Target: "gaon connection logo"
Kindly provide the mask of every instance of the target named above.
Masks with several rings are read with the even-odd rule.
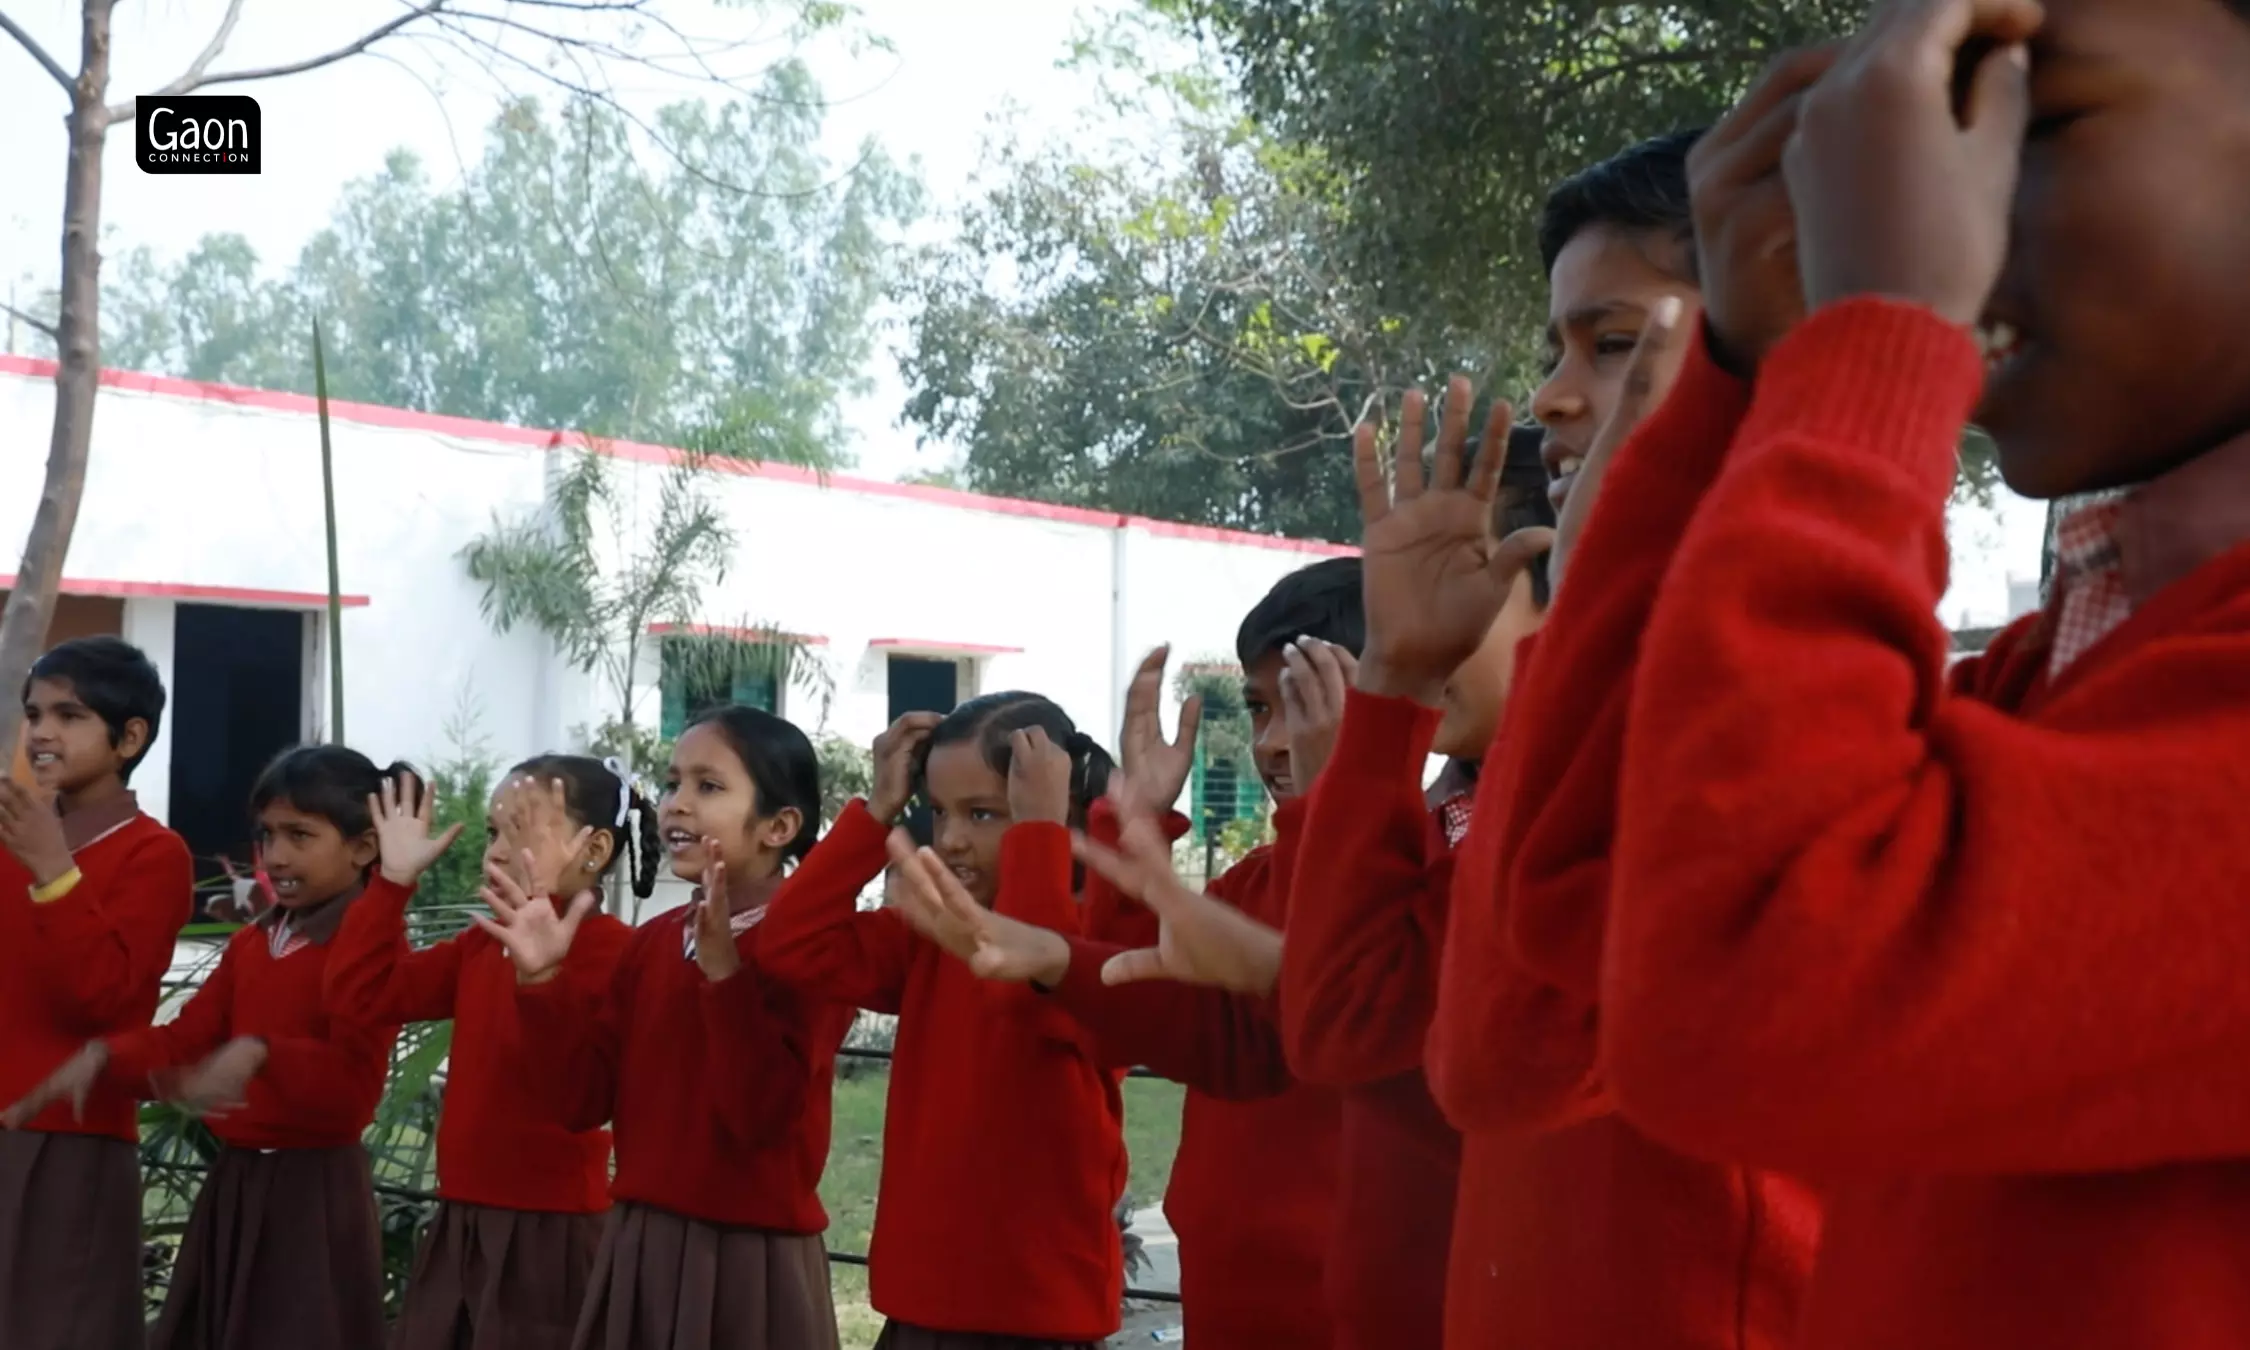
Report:
[[[152,174],[259,174],[261,170],[260,107],[252,96],[232,94],[141,97],[135,101],[135,155],[141,171]]]

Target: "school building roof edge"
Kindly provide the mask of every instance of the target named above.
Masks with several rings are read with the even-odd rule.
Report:
[[[821,473],[796,466],[722,460],[711,463],[714,470],[941,506],[1214,543],[1249,546],[1321,556],[1352,556],[1359,552],[1354,546],[1176,522],[933,486]],[[362,425],[471,438],[547,451],[566,446],[586,447],[605,454],[647,462],[673,462],[685,454],[676,448],[330,399],[330,418]],[[307,415],[318,411],[314,396],[104,368],[99,383],[109,389]],[[53,379],[58,365],[51,359],[0,354],[0,374],[32,379]]]

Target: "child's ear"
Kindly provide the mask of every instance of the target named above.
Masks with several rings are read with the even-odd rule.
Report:
[[[794,806],[784,807],[760,823],[757,837],[766,847],[779,851],[795,839],[802,827],[804,819],[802,813]]]
[[[373,865],[380,858],[380,844],[376,832],[371,829],[351,840],[348,846],[349,856],[355,869],[365,870]]]
[[[599,875],[607,870],[614,854],[616,835],[612,830],[596,830],[587,847],[585,862],[589,863],[594,874]]]
[[[115,747],[120,757],[128,762],[136,758],[149,744],[149,723],[143,718],[130,718],[124,725]]]

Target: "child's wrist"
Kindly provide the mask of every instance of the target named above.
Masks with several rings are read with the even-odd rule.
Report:
[[[534,972],[518,971],[518,987],[533,987],[551,983],[559,976],[562,964],[558,963]]]
[[[34,871],[35,883],[30,889],[30,897],[34,904],[52,903],[61,899],[76,889],[83,879],[80,869],[74,864],[68,864],[59,870],[41,869]],[[49,874],[42,875],[42,870]]]
[[[414,889],[418,882],[420,871],[394,867],[388,864],[384,864],[379,867],[379,874],[384,880],[401,889],[410,890]]]

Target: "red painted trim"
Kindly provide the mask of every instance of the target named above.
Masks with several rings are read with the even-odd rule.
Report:
[[[972,655],[1022,654],[1024,648],[1013,646],[950,642],[908,638],[887,637],[871,639],[868,645],[873,649],[920,651],[943,654]]]
[[[724,637],[746,642],[759,643],[779,640],[812,647],[828,646],[829,640],[827,636],[785,633],[773,629],[697,624],[653,623],[646,629],[650,636],[683,636]]]
[[[318,609],[327,606],[328,595],[320,593],[175,583],[65,578],[60,585],[60,594],[85,597],[156,598],[255,606]],[[368,607],[370,596],[347,594],[340,597],[341,606],[348,608]],[[0,575],[0,591],[14,587],[14,575]]]
[[[792,466],[715,459],[709,465],[716,471],[769,480],[830,487],[854,493],[1112,530],[1130,528],[1160,536],[1327,556],[1349,556],[1359,551],[1351,546],[1208,527],[923,485],[824,474]],[[563,447],[581,447],[639,462],[672,463],[682,458],[682,452],[665,447],[331,399],[330,419],[363,425],[479,439],[545,451]],[[100,372],[100,385],[110,389],[305,415],[317,413],[316,399],[305,395],[107,369]],[[0,374],[50,380],[57,370],[55,361],[0,354]]]

